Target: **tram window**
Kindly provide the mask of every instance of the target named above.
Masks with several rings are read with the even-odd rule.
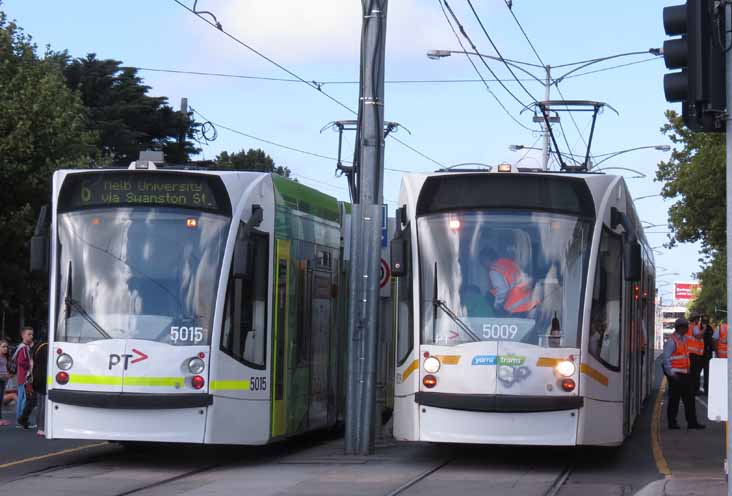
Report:
[[[414,346],[414,333],[412,304],[413,300],[412,295],[412,280],[413,274],[409,271],[402,277],[396,278],[397,306],[397,313],[396,317],[397,329],[397,365],[402,365],[407,359]],[[410,260],[411,255],[410,228],[408,224],[400,234],[402,238],[407,240],[405,258]]]
[[[265,367],[266,347],[266,328],[268,269],[268,235],[253,231],[250,235],[252,242],[252,275],[251,279],[243,279],[230,277],[226,298],[224,325],[222,335],[221,349],[227,354],[251,367],[260,369]]]
[[[604,229],[602,235],[598,256],[590,323],[589,352],[607,367],[613,370],[620,370],[620,361],[622,318],[622,286],[623,282],[622,263],[622,238],[613,234],[608,230]]]

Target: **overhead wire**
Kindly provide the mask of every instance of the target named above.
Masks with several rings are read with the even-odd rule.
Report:
[[[127,68],[142,71],[214,77],[243,79],[248,80],[256,80],[302,84],[302,81],[292,78],[281,78],[273,77],[210,72],[185,70],[160,68],[125,66]],[[385,80],[384,84],[449,84],[472,83],[481,83],[482,79],[403,79],[401,80]],[[351,80],[334,80],[318,81],[314,80],[313,83],[319,86],[334,85],[352,85],[359,84],[361,81]],[[536,79],[531,78],[521,79],[522,82],[537,82]],[[514,78],[502,79],[503,82],[515,83]],[[486,78],[485,80],[489,82],[496,82],[499,80]]]
[[[517,17],[514,13],[512,9],[512,5],[508,0],[504,0],[505,3],[511,15],[521,31],[524,37],[530,46],[534,54],[539,62],[542,66],[546,67],[546,65],[543,61],[535,47]]]
[[[489,34],[476,10],[475,9],[471,0],[466,0],[471,10],[481,29],[493,48],[499,58],[504,64],[509,72],[526,94],[531,98],[532,102],[536,101],[536,99],[520,81],[511,67],[504,58],[500,51]]]
[[[182,2],[181,0],[172,0],[177,4],[226,36],[233,41],[262,58],[304,84],[319,92],[334,103],[355,115],[359,114],[347,105],[323,90],[316,82],[308,81],[278,62],[246,43],[227,31],[223,29],[220,23],[211,21],[203,16],[198,12]],[[389,136],[402,145],[437,165],[442,167],[445,165],[432,158],[410,145],[390,134]]]
[[[336,157],[329,156],[294,147],[256,136],[211,120],[209,119],[196,109],[191,106],[191,111],[209,123],[217,127],[253,140],[265,143],[273,146],[313,157],[334,161],[339,161]],[[386,167],[384,169],[391,172],[407,173],[420,172],[408,170]],[[353,162],[342,160],[343,163],[351,164]]]
[[[519,121],[508,109],[498,96],[492,90],[485,79],[470,55],[465,49],[465,47],[458,33],[450,20],[446,8],[451,10],[446,0],[437,0],[440,6],[446,21],[467,59],[482,82],[484,86],[489,93],[495,100],[503,111],[518,125],[524,129],[535,133],[537,130],[526,125]],[[465,32],[459,22],[453,14],[456,24],[461,28],[461,32]],[[523,107],[524,105],[513,94],[509,92]],[[500,82],[496,75],[491,71],[495,80]]]

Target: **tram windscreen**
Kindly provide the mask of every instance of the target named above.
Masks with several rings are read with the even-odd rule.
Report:
[[[57,290],[58,294],[56,341],[87,342],[105,339],[142,339],[178,345],[209,345],[219,277],[230,219],[225,216],[190,209],[139,206],[71,211],[58,214]]]
[[[475,341],[512,341],[543,346],[579,347],[582,297],[589,255],[592,223],[575,216],[527,211],[465,211],[427,215],[418,219],[422,321],[422,342],[426,344],[454,345]]]

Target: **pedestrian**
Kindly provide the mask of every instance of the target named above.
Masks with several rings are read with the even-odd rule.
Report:
[[[709,317],[705,316],[701,320],[703,332],[704,353],[701,368],[702,366],[703,380],[703,396],[708,396],[709,384],[709,364],[715,350],[714,334],[714,330],[709,321]]]
[[[720,322],[717,328],[714,333],[713,338],[716,348],[716,354],[717,358],[727,358],[727,350],[728,326],[726,322]]]
[[[23,327],[21,330],[21,342],[16,349],[13,358],[17,368],[16,376],[17,392],[18,396],[16,408],[16,423],[21,418],[26,402],[26,389],[27,379],[30,375],[32,370],[32,356],[30,351],[33,343],[33,327]],[[28,428],[18,422],[16,427],[21,427]],[[32,389],[32,384],[28,384],[28,389]]]
[[[697,421],[692,379],[690,372],[691,365],[690,354],[687,344],[689,323],[685,318],[678,318],[674,324],[674,332],[664,346],[663,353],[663,369],[669,384],[667,415],[669,429],[680,429],[677,421],[679,402],[683,402],[686,421],[688,429],[703,429],[707,427]]]
[[[686,335],[686,342],[689,353],[691,366],[690,373],[692,384],[692,390],[694,395],[698,395],[700,388],[700,375],[703,367],[704,357],[704,351],[703,330],[700,323],[701,319],[699,313],[691,313],[690,322]]]
[[[0,340],[0,426],[4,426],[9,425],[9,421],[2,418],[2,407],[4,403],[5,391],[7,385],[10,378],[10,363],[11,359],[8,341],[4,340]]]
[[[37,343],[32,350],[32,360],[33,364],[31,376],[27,379],[32,382],[32,395],[28,397],[22,414],[18,422],[25,427],[29,425],[30,414],[35,410],[36,424],[38,428],[37,435],[41,436],[45,436],[45,409],[47,374],[48,352],[48,343],[44,340]]]

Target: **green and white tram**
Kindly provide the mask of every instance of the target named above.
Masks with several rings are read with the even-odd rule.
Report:
[[[337,423],[342,395],[339,370],[343,344],[335,328],[344,320],[345,302],[338,299],[343,279],[341,247],[342,208],[334,198],[276,175],[251,172],[222,172],[155,167],[153,162],[138,162],[125,169],[61,170],[53,175],[53,200],[47,233],[40,219],[32,244],[33,263],[50,269],[49,350],[47,437],[52,438],[257,445]]]
[[[651,386],[652,356],[648,347],[654,340],[654,259],[623,177],[589,173],[550,173],[522,170],[506,164],[491,172],[465,171],[403,176],[396,230],[392,244],[392,276],[398,276],[394,303],[397,340],[394,421],[394,436],[400,440],[463,443],[545,445],[619,445],[630,432]]]

